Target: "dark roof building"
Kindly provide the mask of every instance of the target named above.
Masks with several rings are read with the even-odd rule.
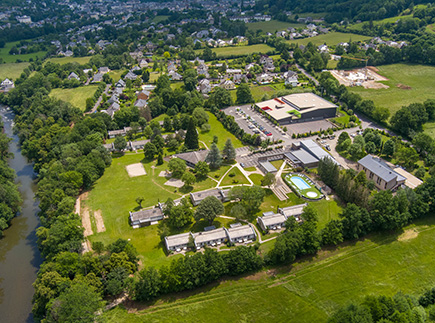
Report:
[[[229,194],[230,190],[228,189],[224,190],[217,188],[214,189],[197,192],[190,193],[190,197],[193,205],[195,206],[197,205],[208,196],[214,196],[218,199],[223,202],[227,202],[229,199]]]
[[[174,157],[179,158],[185,161],[187,166],[194,168],[193,167],[200,161],[205,161],[206,158],[208,154],[209,150],[198,150],[200,151],[184,152],[186,153],[175,154]]]
[[[150,209],[146,209],[135,212],[129,212],[129,216],[130,222],[133,228],[137,228],[154,224],[163,219],[164,216],[163,211],[160,205],[156,207]]]

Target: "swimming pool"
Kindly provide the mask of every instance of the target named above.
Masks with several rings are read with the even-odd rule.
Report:
[[[298,176],[294,176],[290,178],[290,181],[295,185],[296,185],[299,190],[303,190],[311,188],[310,187],[310,185],[306,183],[306,181],[302,178]]]

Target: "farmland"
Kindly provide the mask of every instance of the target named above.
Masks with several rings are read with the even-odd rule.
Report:
[[[75,88],[67,89],[62,89],[60,88],[54,89],[50,92],[50,96],[55,97],[62,100],[70,103],[74,106],[84,111],[86,107],[86,99],[93,96],[98,86],[96,85],[89,85]]]
[[[11,63],[1,64],[0,67],[0,80],[2,80],[6,78],[9,78],[14,80],[18,78],[21,74],[25,68],[29,66],[29,63],[25,62],[21,63]]]
[[[290,27],[297,28],[301,28],[305,27],[305,24],[291,23],[284,22],[275,20],[271,20],[269,21],[265,21],[250,23],[247,24],[248,29],[254,31],[261,30],[264,32],[268,32],[273,33],[277,31],[285,30]]]
[[[350,33],[332,32],[328,32],[330,33],[320,35],[313,37],[301,39],[290,40],[289,43],[296,43],[300,45],[306,45],[310,42],[317,46],[324,44],[326,44],[329,46],[335,46],[339,43],[344,42],[349,42],[350,40],[355,41],[361,41],[368,40],[372,37],[355,34]]]
[[[366,89],[359,87],[352,88],[351,91],[360,95],[365,99],[369,99],[374,101],[375,105],[388,108],[392,114],[403,106],[418,102],[423,102],[428,99],[435,99],[435,95],[433,91],[435,84],[435,79],[433,76],[435,72],[435,67],[422,65],[400,64],[393,64],[378,67],[379,73],[389,79],[386,81],[380,82],[389,86],[389,89]]]
[[[117,308],[104,314],[104,318],[109,322],[147,322],[160,321],[183,322],[206,322],[213,318],[213,322],[245,321],[250,322],[325,322],[330,315],[341,306],[348,304],[353,301],[361,301],[365,295],[393,295],[398,292],[418,295],[425,289],[433,286],[435,274],[432,269],[435,265],[435,220],[430,218],[416,226],[405,228],[405,233],[398,232],[387,235],[374,235],[362,240],[347,244],[335,249],[322,251],[316,258],[300,260],[291,267],[286,267],[233,280],[223,280],[218,283],[209,285],[194,292],[186,292],[176,298],[172,295],[140,307],[138,312],[128,314],[126,310]]]

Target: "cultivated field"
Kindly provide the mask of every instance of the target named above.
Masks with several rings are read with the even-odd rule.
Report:
[[[98,86],[96,85],[90,85],[69,89],[59,89],[61,88],[54,89],[50,92],[50,96],[55,97],[62,100],[70,103],[76,107],[84,111],[86,107],[86,99],[93,96]]]
[[[21,60],[22,61],[29,61],[30,58],[34,59],[39,58],[43,58],[46,54],[48,52],[44,51],[36,52],[36,53],[17,55],[10,55],[9,52],[12,48],[13,47],[19,44],[19,42],[8,42],[10,43],[6,43],[5,47],[0,49],[0,58],[2,58],[5,63],[13,63],[17,61],[17,59]],[[1,65],[0,68],[1,70]]]
[[[366,36],[355,34],[350,33],[332,32],[327,33],[319,35],[314,37],[301,39],[289,40],[288,42],[292,43],[296,43],[300,45],[307,45],[310,41],[316,46],[318,46],[326,43],[329,46],[335,46],[341,42],[358,41],[363,41],[371,39],[371,36]]]
[[[365,99],[369,99],[374,101],[375,105],[388,108],[392,114],[403,106],[418,102],[423,102],[427,99],[435,99],[435,94],[433,90],[435,86],[435,67],[422,65],[398,64],[379,66],[379,74],[386,77],[388,81],[380,82],[390,87],[387,89],[366,89],[359,87],[351,88],[351,91],[359,94]]]
[[[26,67],[28,67],[30,64],[26,62],[22,62],[24,63],[12,63],[0,64],[0,79],[1,81],[6,78],[9,78],[14,80],[18,78]]]
[[[88,57],[57,57],[48,59],[47,61],[54,63],[61,64],[61,65],[71,63],[77,63],[81,65],[83,65],[89,62],[91,58],[91,56],[86,56]]]
[[[152,322],[157,321],[184,322],[302,322],[325,322],[330,315],[340,307],[354,301],[360,301],[367,295],[393,295],[400,291],[407,294],[417,295],[427,288],[433,287],[435,276],[433,269],[435,265],[435,221],[431,217],[415,227],[408,227],[405,233],[385,234],[372,236],[365,240],[347,244],[338,248],[322,252],[313,260],[305,259],[292,266],[264,272],[234,280],[224,280],[195,291],[169,296],[163,299],[139,306],[139,312],[128,314],[125,309],[117,308],[102,315],[109,322]]]
[[[291,23],[284,22],[275,20],[271,20],[269,21],[265,21],[250,23],[246,24],[249,30],[255,31],[260,30],[264,32],[268,32],[273,33],[277,31],[288,30],[286,29],[290,27],[297,28],[303,28],[306,26],[305,24]]]

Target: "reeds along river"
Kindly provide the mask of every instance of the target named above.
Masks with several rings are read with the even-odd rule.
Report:
[[[37,215],[38,209],[38,203],[35,199],[36,186],[35,181],[36,176],[32,166],[22,154],[18,142],[18,138],[12,131],[14,114],[8,109],[0,104],[0,115],[3,121],[6,134],[14,140],[10,143],[10,151],[15,156],[9,160],[9,165],[16,171],[19,188],[23,201],[21,212],[13,219],[10,227],[4,231],[4,237],[0,239],[0,323],[34,322],[31,312],[32,306],[32,299],[34,291],[32,284],[35,280],[37,272],[42,261],[37,245],[35,231],[39,224]]]

